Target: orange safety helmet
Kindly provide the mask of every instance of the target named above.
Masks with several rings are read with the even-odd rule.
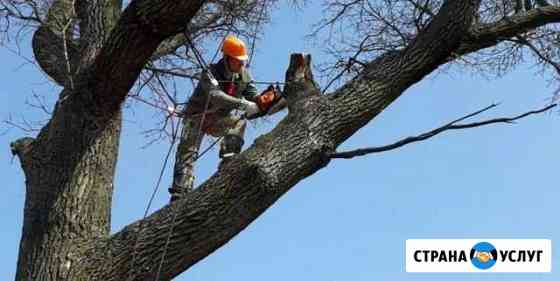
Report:
[[[224,40],[222,48],[222,52],[226,55],[235,58],[239,60],[244,61],[248,60],[248,57],[246,48],[244,42],[238,38],[232,35],[228,35]]]

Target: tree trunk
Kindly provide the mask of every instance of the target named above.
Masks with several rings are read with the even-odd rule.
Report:
[[[119,112],[103,127],[97,127],[95,121],[78,109],[83,108],[79,101],[69,98],[64,105],[58,104],[55,116],[49,124],[29,146],[28,150],[20,156],[26,179],[26,195],[22,236],[18,261],[16,280],[66,280],[69,268],[75,260],[71,257],[74,245],[82,241],[88,241],[109,235],[112,186],[117,156],[121,121]],[[67,132],[82,132],[70,137]]]
[[[116,0],[76,0],[76,15],[79,19],[81,38],[76,44],[80,54],[70,62],[74,66],[65,70],[48,58],[39,63],[64,86],[52,118],[35,139],[23,139],[12,143],[12,150],[19,156],[26,178],[26,196],[23,228],[16,279],[49,281],[70,280],[170,280],[226,243],[246,227],[301,180],[311,175],[329,163],[329,155],[339,145],[374,118],[411,86],[448,61],[453,53],[466,54],[495,44],[510,32],[520,32],[559,18],[560,12],[555,7],[535,9],[512,22],[508,29],[500,23],[470,32],[473,17],[480,4],[480,0],[446,1],[432,21],[405,49],[388,53],[370,62],[363,73],[330,95],[319,95],[310,67],[310,56],[293,55],[287,72],[285,93],[290,113],[269,133],[258,137],[248,149],[220,167],[214,175],[182,199],[171,203],[144,219],[132,224],[110,236],[111,199],[121,126],[121,106],[143,67],[164,40],[180,33],[206,1],[148,0],[135,0],[119,15],[121,2]],[[36,40],[57,40],[58,36],[38,36]],[[535,20],[531,15],[545,12],[545,20]],[[60,30],[49,29],[46,34],[60,34]]]
[[[380,112],[406,89],[439,66],[460,43],[462,36],[468,29],[478,1],[449,1],[442,7],[439,17],[402,52],[385,56],[373,62],[363,76],[329,96],[319,96],[309,67],[310,57],[293,56],[286,76],[288,84],[285,90],[289,109],[289,115],[271,132],[258,138],[250,148],[221,167],[215,175],[183,199],[172,203],[143,220],[133,224],[109,237],[109,226],[112,186],[120,129],[120,108],[128,91],[146,62],[164,39],[176,34],[184,23],[185,14],[192,18],[202,3],[194,5],[180,1],[139,1],[131,2],[109,35],[103,18],[103,1],[87,1],[82,4],[93,9],[91,13],[77,13],[88,16],[83,27],[90,44],[81,44],[80,68],[74,76],[75,88],[63,90],[52,119],[32,143],[18,149],[27,180],[26,209],[16,280],[145,280],[157,277],[168,280],[181,273],[231,239],[298,182],[328,164],[328,153]]]
[[[128,91],[148,58],[163,39],[178,31],[177,26],[165,31],[165,25],[180,25],[175,19],[159,20],[163,13],[180,13],[183,25],[191,19],[203,3],[199,1],[158,1],[133,1],[121,19],[121,24],[117,25],[122,3],[118,0],[69,1],[55,0],[46,21],[36,32],[33,39],[39,65],[60,84],[65,86],[55,107],[52,118],[35,139],[26,138],[12,143],[12,151],[19,156],[26,179],[26,193],[23,228],[15,280],[95,280],[82,265],[89,257],[82,254],[96,241],[109,237],[110,231],[111,201],[121,126],[121,106]],[[67,54],[61,50],[63,27],[70,18],[80,21],[79,55],[77,42],[68,42],[71,68],[66,68]],[[136,41],[125,39],[132,35],[142,47],[123,55],[119,55]],[[151,20],[155,20],[162,28],[154,39]],[[131,20],[147,14],[154,18],[145,17],[133,24]],[[55,48],[44,49],[45,46],[59,46]],[[75,7],[77,14],[71,12]]]

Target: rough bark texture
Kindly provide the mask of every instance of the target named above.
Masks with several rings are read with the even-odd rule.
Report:
[[[78,68],[73,87],[62,81],[66,87],[55,107],[53,117],[35,139],[15,142],[13,147],[20,158],[26,178],[26,196],[23,228],[16,280],[91,280],[79,266],[82,256],[78,253],[82,246],[109,235],[112,186],[121,127],[120,108],[128,91],[146,61],[163,39],[177,33],[201,6],[202,1],[133,1],[117,22],[121,5],[120,1],[100,1],[78,1],[87,12],[81,13],[81,32],[82,38]],[[60,70],[60,66],[46,62],[41,65],[48,74],[51,68]],[[43,29],[51,26],[43,26],[37,30],[35,38],[60,39],[39,36]],[[57,14],[71,14],[67,11],[51,10]],[[61,81],[68,75],[62,71]],[[63,9],[72,9],[72,6],[65,5]],[[53,8],[59,8],[55,0]],[[171,14],[171,19],[165,16]]]
[[[37,58],[45,71],[65,87],[57,104],[52,118],[35,139],[23,139],[12,143],[12,151],[19,156],[26,179],[26,201],[16,280],[155,280],[157,272],[161,272],[160,280],[170,280],[226,243],[246,227],[292,187],[329,163],[328,154],[387,107],[409,87],[446,62],[453,53],[463,54],[487,47],[511,32],[521,32],[560,18],[557,8],[547,7],[527,12],[512,24],[472,28],[471,23],[480,0],[446,1],[433,21],[403,50],[388,53],[371,62],[363,73],[330,95],[319,95],[309,67],[310,56],[293,55],[286,76],[286,91],[289,113],[271,132],[259,137],[248,149],[220,167],[217,172],[183,199],[169,204],[146,218],[110,235],[110,212],[114,173],[121,127],[121,105],[141,70],[165,40],[177,36],[206,1],[148,0],[135,0],[120,14],[121,2],[116,0],[76,1],[75,5],[81,35],[73,69],[73,87],[69,87],[65,70],[48,59]],[[36,40],[59,41],[59,30],[46,24],[37,31]],[[533,19],[533,13],[552,13],[544,20]],[[58,14],[67,19],[73,13],[67,9]],[[158,266],[165,251],[166,255],[160,271]],[[46,28],[52,32],[44,36],[39,33]],[[61,56],[53,51],[52,56]]]
[[[503,41],[545,25],[551,23],[556,23],[560,21],[560,6],[547,6],[540,8],[533,9],[524,13],[520,13],[491,24],[479,25],[473,26],[455,53],[455,55],[462,55],[474,52],[486,48],[494,46]]]

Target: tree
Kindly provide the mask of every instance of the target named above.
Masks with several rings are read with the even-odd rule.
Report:
[[[23,229],[16,280],[169,280],[219,248],[241,231],[298,182],[328,165],[331,159],[350,155],[336,152],[338,146],[374,118],[407,89],[441,66],[504,42],[530,47],[544,63],[554,65],[552,53],[543,53],[547,46],[534,44],[553,38],[554,34],[541,29],[560,20],[560,8],[556,5],[526,6],[522,9],[512,1],[381,1],[388,5],[377,8],[368,1],[329,2],[335,7],[343,8],[327,24],[344,22],[344,16],[357,5],[359,11],[388,12],[383,14],[370,13],[376,21],[366,20],[357,26],[363,28],[369,25],[374,29],[359,33],[363,37],[351,64],[337,66],[355,75],[332,93],[321,95],[313,80],[309,56],[292,55],[286,77],[285,95],[289,105],[288,115],[269,133],[260,137],[245,151],[218,169],[216,173],[182,200],[171,203],[147,217],[111,235],[109,227],[112,189],[120,134],[122,105],[144,69],[154,72],[170,72],[150,65],[163,54],[175,53],[191,33],[196,34],[196,23],[202,23],[199,30],[214,26],[226,13],[216,8],[252,3],[256,2],[165,1],[133,0],[122,10],[122,1],[59,1],[52,2],[2,1],[5,20],[19,20],[36,25],[33,41],[35,56],[42,69],[63,87],[50,120],[35,137],[16,140],[11,148],[19,158],[26,177],[26,198]],[[512,121],[506,118],[471,124],[458,124],[459,120],[427,134],[403,142],[423,139],[444,130],[483,125],[487,123]],[[365,152],[351,152],[350,157]],[[369,149],[366,153],[383,149]],[[401,11],[402,15],[389,13]],[[398,28],[390,27],[399,22]]]

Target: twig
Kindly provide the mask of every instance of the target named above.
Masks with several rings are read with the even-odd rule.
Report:
[[[536,56],[546,63],[547,63],[553,67],[557,73],[558,74],[560,75],[560,64],[559,64],[555,62],[546,55],[542,53],[539,49],[528,40],[527,39],[523,37],[518,35],[519,36],[516,36],[517,40],[509,40],[526,46],[536,55]]]
[[[472,117],[480,114],[488,110],[497,106],[499,104],[492,104],[492,105],[448,123],[443,126],[422,134],[405,138],[389,145],[359,149],[348,151],[329,154],[330,159],[350,159],[359,156],[370,154],[383,152],[396,149],[411,143],[425,140],[445,131],[450,130],[473,128],[496,123],[506,123],[511,124],[515,121],[531,115],[542,113],[547,111],[557,106],[558,104],[549,105],[541,109],[527,112],[514,117],[508,118],[507,117],[492,119],[484,121],[464,124],[456,124],[458,123]]]
[[[173,76],[176,76],[184,78],[194,79],[198,80],[198,77],[195,75],[191,75],[174,71],[172,70],[157,68],[151,67],[147,67],[144,69],[154,72],[156,72]]]
[[[7,127],[13,127],[19,129],[25,133],[30,134],[40,131],[41,125],[43,124],[34,124],[40,122],[31,122],[24,118],[26,117],[21,116],[21,121],[15,121],[12,115],[10,113],[8,117],[6,120],[3,120],[3,123],[7,125]]]
[[[356,63],[363,65],[359,62],[358,58],[363,51],[364,51],[365,45],[370,36],[368,35],[360,42],[359,47],[356,53],[351,57],[350,57],[343,70],[341,71],[330,80],[326,85],[321,94],[325,94],[326,92],[331,86],[333,84],[343,76],[345,72],[349,71],[352,66]]]
[[[50,116],[52,113],[48,106],[46,100],[45,102],[45,97],[38,94],[34,91],[32,91],[32,95],[34,102],[27,100],[24,103],[33,108],[38,109],[42,112],[48,116]]]

